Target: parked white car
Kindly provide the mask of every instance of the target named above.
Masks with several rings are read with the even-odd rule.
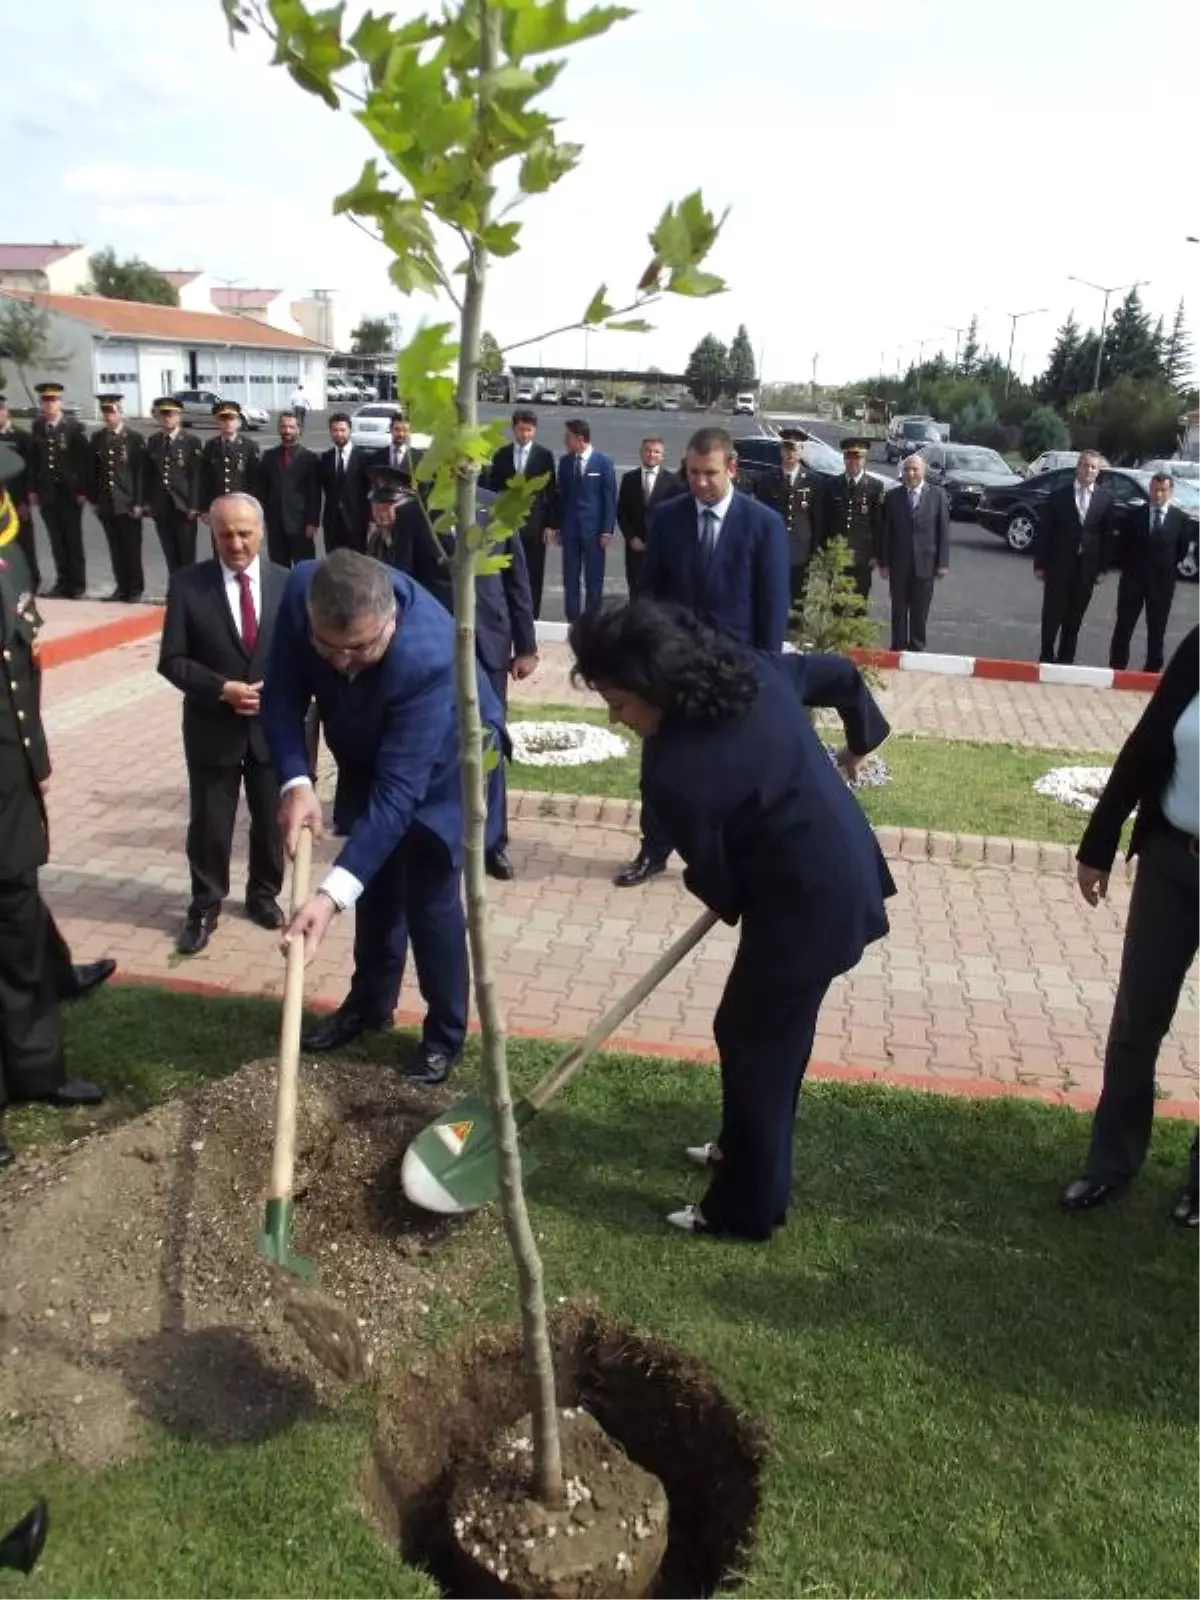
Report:
[[[393,402],[378,402],[361,405],[351,418],[351,443],[354,447],[368,451],[381,450],[387,447],[389,441],[391,420],[395,416],[404,414],[403,407]],[[415,433],[410,436],[412,445],[419,449],[426,449],[432,441],[429,435]]]
[[[1139,471],[1152,474],[1166,474],[1177,480],[1200,481],[1200,462],[1180,458],[1151,460],[1141,464]]]
[[[734,415],[745,415],[754,416],[756,412],[756,395],[752,392],[743,392],[736,395],[733,411]]]

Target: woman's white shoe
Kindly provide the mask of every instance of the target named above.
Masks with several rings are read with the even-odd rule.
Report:
[[[723,1157],[719,1147],[715,1141],[710,1141],[701,1145],[685,1147],[686,1156],[689,1162],[699,1167],[710,1167],[718,1165]]]

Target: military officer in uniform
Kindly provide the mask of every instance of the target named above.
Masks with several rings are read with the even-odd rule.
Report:
[[[82,531],[82,510],[86,497],[88,470],[87,434],[81,423],[62,414],[63,385],[47,382],[36,386],[42,409],[32,426],[28,484],[30,504],[39,508],[46,526],[56,570],[56,583],[49,593],[56,598],[82,599],[87,589]]]
[[[202,453],[199,506],[205,517],[213,500],[231,493],[247,493],[257,497],[260,456],[256,443],[242,435],[242,412],[235,402],[219,401],[212,407],[212,414],[217,421],[218,433],[203,444]]]
[[[164,397],[154,402],[153,410],[161,425],[161,431],[148,439],[145,452],[142,502],[153,517],[169,575],[193,564],[196,556],[197,522],[199,516],[201,447],[197,439],[181,428],[182,407],[173,397]]]
[[[142,491],[146,442],[142,435],[126,426],[120,394],[105,394],[97,397],[104,424],[90,439],[90,496],[106,534],[115,586],[107,600],[133,603],[141,600],[145,588],[142,558]]]
[[[3,1134],[3,1112],[8,1101],[41,1101],[60,1108],[100,1103],[105,1094],[98,1086],[66,1076],[60,1004],[83,996],[110,978],[116,964],[108,960],[74,967],[68,949],[39,893],[38,870],[47,860],[48,841],[44,795],[50,780],[50,758],[40,715],[40,676],[35,643],[40,620],[18,539],[19,515],[6,487],[22,472],[21,458],[10,446],[0,446],[0,1170],[11,1163],[14,1155]]]
[[[846,473],[827,479],[815,501],[817,545],[821,546],[838,537],[844,538],[851,547],[853,580],[864,600],[869,597],[872,572],[877,563],[882,540],[884,484],[864,470],[871,443],[867,438],[846,438],[841,444]]]
[[[799,439],[785,432],[781,435],[781,467],[764,474],[753,487],[757,498],[777,511],[784,523],[787,535],[789,556],[789,594],[793,606],[799,606],[802,602],[808,566],[814,547],[812,516],[813,499],[819,485],[802,462]]]
[[[27,431],[16,427],[12,421],[6,396],[0,393],[0,442],[10,445],[22,459],[23,470],[7,487],[17,509],[19,520],[18,542],[25,558],[33,592],[37,593],[41,582],[34,529],[28,501],[28,466],[32,445],[31,436]]]

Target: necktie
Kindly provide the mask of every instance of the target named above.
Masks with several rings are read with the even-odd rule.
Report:
[[[392,464],[395,469],[399,470],[402,466],[404,451],[399,447],[393,447],[393,459]]]
[[[345,473],[345,460],[343,452],[339,451],[337,456],[336,477],[336,486],[340,495],[344,485]]]
[[[289,469],[291,456],[290,448],[286,444],[283,448],[282,459],[282,465],[285,472]]]
[[[710,566],[715,549],[717,534],[717,518],[715,512],[710,508],[702,512],[701,523],[700,543],[701,557],[703,570],[707,573]]]
[[[643,472],[643,481],[644,499],[648,502],[653,492],[655,479],[654,473],[648,469]]]
[[[519,474],[524,474],[526,461],[526,451],[524,447],[519,447],[516,452],[515,465],[515,471]]]
[[[582,479],[584,472],[584,459],[582,454],[576,456],[576,470],[575,474],[577,479]]]
[[[910,507],[913,514],[915,514],[918,508],[920,495],[918,490],[910,490]]]
[[[235,574],[239,587],[240,621],[240,629],[243,645],[247,653],[252,653],[257,643],[258,627],[249,575],[243,571]]]
[[[1157,507],[1153,510],[1151,533],[1152,537],[1157,537],[1161,534],[1163,517],[1163,512],[1161,507]]]

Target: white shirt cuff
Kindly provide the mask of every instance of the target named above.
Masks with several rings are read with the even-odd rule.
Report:
[[[360,881],[346,870],[336,865],[331,868],[318,890],[327,895],[343,912],[353,907],[363,892],[364,886]]]
[[[311,778],[306,775],[302,775],[293,778],[282,784],[279,791],[281,795],[296,787],[303,785],[312,788],[312,783]]]

